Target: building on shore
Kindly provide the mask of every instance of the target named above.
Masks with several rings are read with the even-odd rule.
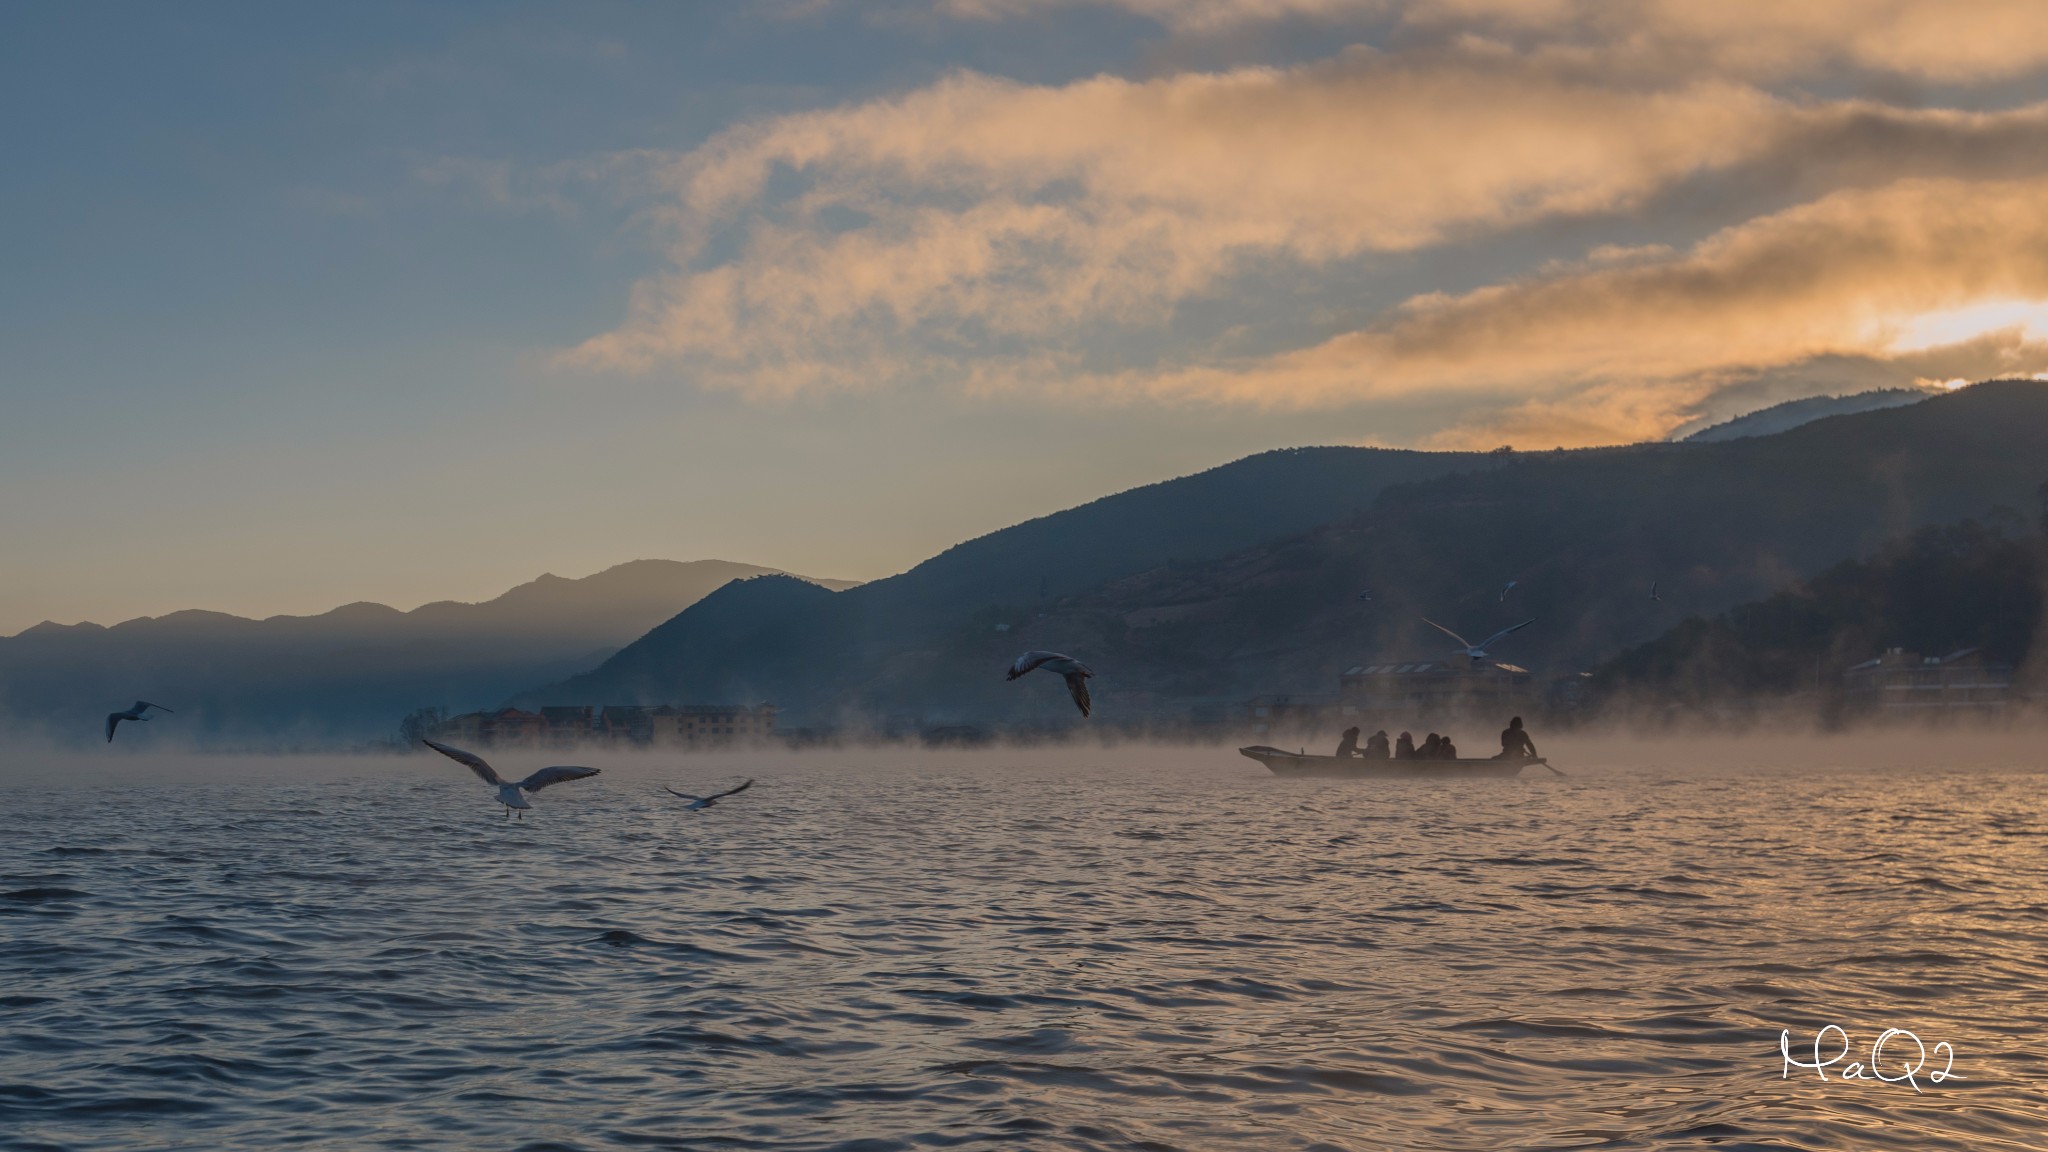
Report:
[[[1973,647],[1938,657],[1926,657],[1902,648],[1891,648],[1874,658],[1849,668],[1844,674],[1844,701],[1851,709],[1869,714],[1900,716],[1983,714],[2002,712],[2011,700],[2014,666],[1985,659],[1981,649]]]
[[[594,731],[594,707],[587,706],[544,706],[539,711],[544,723],[544,737],[548,746],[558,748],[574,747],[590,739]]]
[[[650,739],[656,745],[687,748],[702,748],[759,742],[772,738],[776,731],[776,706],[765,702],[750,707],[742,705],[666,705],[650,711]]]
[[[513,708],[505,708],[495,712],[470,714],[450,718],[442,727],[442,731],[452,733],[452,738],[462,738],[473,731],[474,736],[466,736],[484,744],[502,747],[538,747],[542,742],[547,723],[541,714]]]
[[[544,706],[534,713],[513,708],[451,716],[436,729],[436,739],[458,744],[526,748],[569,748],[591,744],[619,747],[651,747],[703,749],[759,743],[776,737],[776,705],[765,703],[754,705],[674,705]]]

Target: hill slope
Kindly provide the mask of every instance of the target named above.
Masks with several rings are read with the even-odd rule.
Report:
[[[1605,702],[1695,708],[1703,704],[1759,704],[1821,685],[1816,704],[1825,702],[1840,685],[1840,672],[1893,646],[1934,656],[1981,646],[1985,659],[2017,665],[2025,660],[2042,621],[2044,580],[2048,580],[2048,559],[2040,536],[1973,521],[1921,530],[1867,558],[1846,561],[1773,596],[1712,616],[1692,616],[1650,642],[1626,650],[1597,671],[1596,689]]]
[[[858,713],[943,719],[1062,717],[1058,685],[1004,684],[999,670],[1015,652],[1034,647],[1067,650],[1094,665],[1101,718],[1184,712],[1188,701],[1276,691],[1330,690],[1341,667],[1373,658],[1436,658],[1451,645],[1421,620],[1426,615],[1476,638],[1530,616],[1540,622],[1501,645],[1501,657],[1543,667],[1586,668],[1684,617],[1752,600],[1918,527],[2030,504],[2048,468],[2048,385],[2002,381],[1899,408],[1826,418],[1771,437],[1456,461],[1433,476],[1350,487],[1345,500],[1290,498],[1284,485],[1266,490],[1264,531],[1205,531],[1186,480],[1144,490],[1143,508],[1171,529],[1131,516],[1134,493],[1099,503],[1086,521],[1053,517],[958,548],[901,576],[841,594],[772,595],[785,627],[771,634],[756,615],[754,581],[724,589],[588,674],[524,699],[575,702],[722,696],[784,703],[801,722]],[[1341,472],[1345,458],[1372,462],[1371,449],[1324,449],[1315,467]],[[1117,549],[1118,532],[1148,530],[1133,547]],[[1212,487],[1249,461],[1204,475]],[[1083,522],[1093,530],[1084,541],[1064,531]],[[1049,594],[1032,594],[1041,573]]]
[[[605,655],[729,581],[771,573],[770,569],[732,562],[641,560],[576,580],[546,575],[483,603],[433,602],[406,613],[380,604],[356,603],[314,616],[249,619],[216,612],[186,611],[113,625],[40,625],[0,641],[0,722],[17,734],[41,734],[67,742],[94,735],[104,714],[141,696],[177,708],[178,722],[138,730],[136,740],[176,738],[202,741],[316,743],[385,735],[403,712],[420,705],[486,706],[532,681],[595,666]]]
[[[1929,398],[1930,392],[1913,389],[1883,389],[1842,396],[1821,396],[1783,402],[1699,430],[1681,438],[1682,442],[1715,442],[1780,433],[1819,419],[1918,403]]]
[[[1190,476],[1127,491],[963,543],[899,575],[833,595],[815,595],[777,581],[752,580],[723,590],[634,644],[590,674],[521,695],[521,704],[774,699],[800,720],[831,719],[843,711],[897,710],[935,696],[861,666],[953,644],[963,633],[994,637],[996,623],[1030,620],[1064,598],[1113,579],[1167,565],[1194,563],[1298,532],[1368,507],[1387,488],[1487,465],[1487,455],[1316,447],[1265,453]],[[772,626],[764,615],[788,615],[788,623]]]

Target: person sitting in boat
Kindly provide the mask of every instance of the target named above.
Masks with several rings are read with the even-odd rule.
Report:
[[[1383,730],[1377,730],[1367,741],[1363,754],[1365,758],[1383,760],[1390,758],[1388,734]]]
[[[1354,726],[1342,731],[1340,743],[1335,754],[1338,758],[1350,758],[1358,755],[1358,740],[1361,732],[1360,727]]]
[[[1417,753],[1411,732],[1404,731],[1398,735],[1393,755],[1397,759],[1412,759],[1416,757]]]
[[[1444,736],[1438,745],[1437,758],[1444,760],[1455,760],[1459,758],[1457,750],[1450,736]]]
[[[1508,727],[1501,734],[1502,751],[1495,759],[1535,759],[1539,757],[1532,741],[1524,729],[1522,717],[1512,717]]]
[[[1432,760],[1440,758],[1440,749],[1442,742],[1442,737],[1437,733],[1429,732],[1423,743],[1415,749],[1414,755],[1416,759]]]

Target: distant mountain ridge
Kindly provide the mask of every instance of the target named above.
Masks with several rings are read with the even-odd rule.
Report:
[[[1783,402],[1699,430],[1680,438],[1680,442],[1706,443],[1777,434],[1820,419],[1919,403],[1934,394],[1918,389],[1883,389],[1849,395],[1813,397]]]
[[[193,609],[115,624],[41,624],[0,641],[0,731],[69,741],[94,732],[103,713],[141,696],[176,708],[178,721],[122,734],[124,741],[176,739],[219,744],[278,742],[318,745],[386,735],[402,713],[419,706],[484,707],[529,684],[594,666],[605,656],[730,581],[775,573],[771,568],[725,561],[637,560],[577,580],[545,575],[478,604],[442,600],[407,611],[361,601],[315,615],[256,619]],[[823,587],[851,588],[852,582],[826,580]]]
[[[1256,692],[1330,691],[1342,666],[1374,659],[1440,658],[1450,642],[1421,621],[1424,614],[1477,637],[1530,616],[1540,621],[1501,647],[1502,657],[1548,667],[1585,668],[1668,627],[1674,614],[1717,611],[1760,596],[1919,527],[2027,505],[2048,471],[2048,384],[1991,382],[1912,405],[1827,417],[1772,436],[1580,451],[1393,460],[1364,449],[1314,449],[1315,479],[1291,472],[1285,459],[1259,458],[1114,497],[963,545],[902,575],[837,594],[767,577],[729,585],[622,650],[593,672],[517,697],[524,703],[648,702],[679,691],[694,698],[777,701],[798,724],[854,717],[1071,720],[1060,693],[1000,677],[1007,660],[1028,647],[1068,651],[1094,666],[1098,718],[1186,712],[1190,700],[1239,700]],[[1219,499],[1235,509],[1226,531],[1203,522]],[[1267,469],[1274,484],[1248,484],[1249,469]]]

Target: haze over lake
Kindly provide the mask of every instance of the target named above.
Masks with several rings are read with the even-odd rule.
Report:
[[[0,1114],[13,1148],[446,1148],[1583,1148],[2024,1149],[2046,1129],[2048,918],[2037,891],[2048,827],[2027,739],[1958,744],[1885,740],[1628,744],[1552,741],[1573,777],[1445,785],[1274,779],[1228,750],[1134,746],[945,754],[881,750],[608,762],[603,777],[550,790],[515,824],[460,767],[437,759],[29,760],[9,775],[10,833],[0,845]],[[1805,1050],[1832,1023],[1861,1051],[1893,1026],[1954,1047],[1953,1080],[1910,1085],[1782,1073],[1780,1029]],[[657,789],[727,783],[758,775],[752,791],[696,816]]]

